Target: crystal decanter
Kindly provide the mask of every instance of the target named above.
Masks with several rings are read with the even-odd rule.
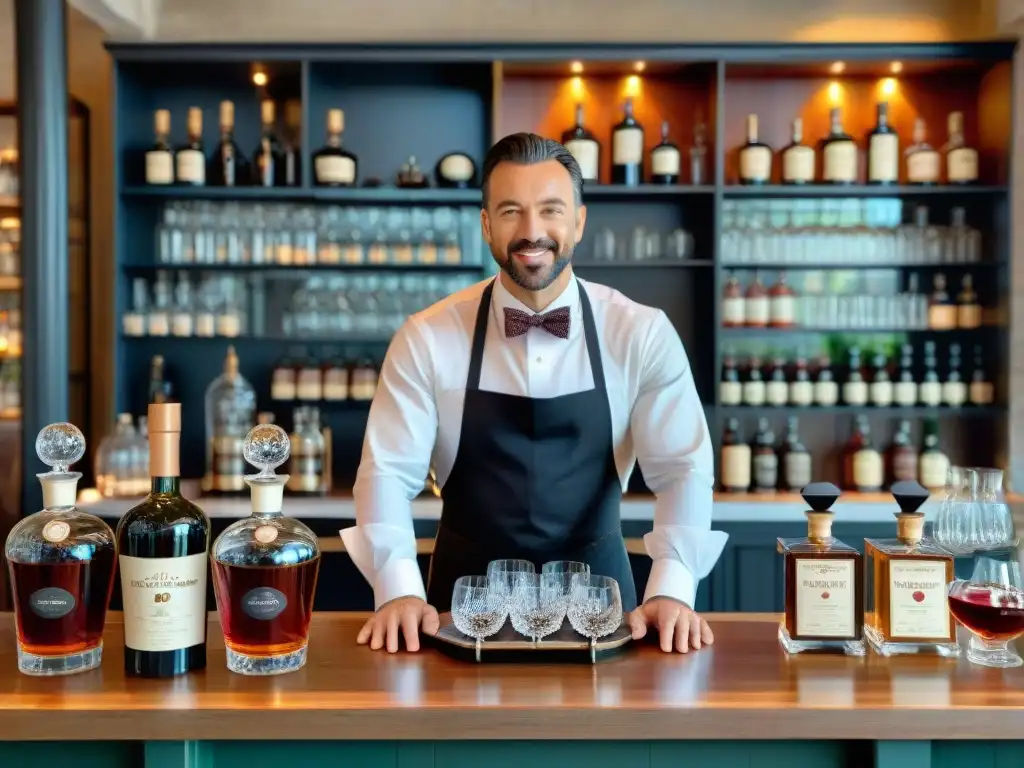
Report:
[[[68,469],[85,455],[85,439],[80,429],[69,423],[54,423],[40,431],[35,442],[37,455],[52,471],[37,475],[42,485],[44,509],[19,521],[9,533],[5,549],[13,590],[17,632],[19,670],[25,674],[43,676],[70,674],[93,669],[101,665],[104,625],[115,573],[116,551],[113,530],[98,517],[75,509],[77,484],[82,475]]]
[[[253,428],[244,439],[243,452],[246,461],[259,469],[259,473],[244,477],[251,490],[252,515],[226,528],[213,545],[212,566],[217,604],[225,641],[228,669],[241,674],[266,676],[299,670],[306,662],[308,635],[320,562],[320,552],[316,535],[299,521],[285,517],[282,512],[283,492],[289,476],[275,474],[274,470],[288,459],[290,448],[289,436],[281,427],[273,424],[262,424]]]

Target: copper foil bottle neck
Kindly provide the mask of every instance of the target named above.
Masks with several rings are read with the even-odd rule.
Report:
[[[148,412],[150,463],[150,477],[178,477],[180,473],[179,457],[180,453],[181,403],[155,403],[149,405]]]

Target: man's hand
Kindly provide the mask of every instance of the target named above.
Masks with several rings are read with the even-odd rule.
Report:
[[[363,626],[357,636],[357,643],[364,644],[368,642],[372,650],[378,650],[386,645],[387,651],[394,654],[399,648],[400,631],[404,636],[406,649],[412,653],[420,649],[419,630],[430,635],[436,634],[440,627],[438,611],[419,597],[408,596],[395,599],[381,606],[376,612]]]
[[[656,597],[649,600],[628,615],[628,623],[632,631],[632,639],[638,640],[646,636],[649,626],[656,626],[660,634],[660,647],[665,652],[670,652],[674,649],[682,653],[687,653],[690,648],[699,649],[704,645],[711,645],[714,641],[714,636],[708,623],[684,603],[668,598]]]

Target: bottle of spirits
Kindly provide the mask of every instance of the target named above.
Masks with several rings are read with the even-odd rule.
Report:
[[[810,379],[806,357],[801,352],[796,359],[793,377],[789,385],[789,395],[788,400],[791,405],[803,407],[812,405],[814,401],[814,387]]]
[[[283,514],[283,490],[290,477],[273,472],[288,458],[290,445],[287,434],[278,425],[264,424],[253,428],[245,438],[243,452],[246,461],[259,469],[257,474],[246,475],[245,480],[250,488],[252,515],[229,525],[214,543],[211,555],[215,595],[226,648],[227,668],[233,672],[249,675],[272,675],[296,671],[306,664],[309,629],[321,557],[317,537],[306,525]]]
[[[889,485],[902,481],[916,481],[918,473],[918,453],[913,444],[910,421],[902,420],[890,446],[888,453],[889,475]]]
[[[832,371],[831,359],[826,355],[821,357],[819,361],[816,380],[814,384],[814,401],[816,405],[828,407],[836,405],[839,400],[839,388]]]
[[[329,360],[323,371],[323,397],[325,401],[335,402],[346,401],[349,397],[349,372],[343,361],[339,359]]]
[[[320,186],[339,187],[350,187],[355,185],[358,177],[358,158],[342,146],[342,136],[344,129],[344,112],[339,109],[330,109],[327,118],[327,144],[313,155],[315,183]]]
[[[311,407],[301,407],[296,410],[294,418],[295,429],[291,436],[291,452],[290,473],[286,488],[291,495],[324,496],[327,492],[325,467],[327,467],[325,438],[321,431],[319,409]]]
[[[758,421],[758,425],[754,440],[752,465],[753,469],[753,491],[758,492],[774,492],[778,485],[778,457],[774,445],[775,437],[769,426],[768,419],[762,417]]]
[[[188,109],[187,128],[188,141],[178,149],[175,155],[175,170],[176,180],[178,184],[194,186],[204,186],[206,182],[206,159],[202,139],[202,110],[196,106]]]
[[[295,365],[287,358],[282,358],[275,366],[272,374],[271,389],[271,397],[272,401],[285,402],[294,401],[297,397],[297,380]]]
[[[981,326],[982,318],[982,309],[979,303],[978,296],[974,289],[972,274],[966,274],[962,277],[961,290],[957,298],[957,327],[964,329],[974,329]]]
[[[864,406],[868,403],[869,388],[863,377],[860,349],[853,345],[848,351],[848,367],[847,378],[843,385],[842,395],[844,404],[854,406]]]
[[[929,491],[913,480],[905,480],[893,485],[892,492],[898,506],[896,539],[865,539],[865,570],[873,576],[873,587],[869,592],[864,635],[873,649],[881,655],[932,653],[955,658],[959,653],[954,620],[948,609],[947,590],[954,577],[954,556],[924,536],[924,514],[918,510],[929,498]]]
[[[622,121],[614,127],[612,134],[612,149],[613,159],[611,179],[613,184],[630,185],[638,185],[643,183],[644,143],[644,129],[634,116],[632,98],[626,98],[623,107],[624,115]]]
[[[323,373],[320,367],[312,357],[307,357],[297,370],[297,387],[296,392],[298,400],[308,402],[316,402],[323,399]]]
[[[769,292],[769,323],[770,327],[785,328],[791,327],[795,324],[796,306],[796,294],[786,281],[786,272],[780,272],[777,282],[771,288]]]
[[[906,176],[908,184],[915,185],[934,185],[938,183],[940,178],[941,158],[939,152],[932,147],[926,140],[926,125],[923,119],[917,118],[914,125],[913,136],[913,144],[905,150]]]
[[[751,480],[751,448],[743,441],[739,431],[738,419],[734,418],[729,418],[726,423],[726,429],[723,436],[721,454],[721,482],[724,491],[734,493],[745,493],[750,490]]]
[[[992,382],[988,377],[985,370],[983,351],[981,345],[974,345],[974,360],[969,395],[970,402],[974,405],[983,406],[991,405],[994,401],[994,387]]]
[[[794,416],[787,419],[787,431],[782,454],[782,484],[785,489],[791,492],[798,492],[811,482],[812,464],[812,457],[799,438],[798,418]]]
[[[125,646],[125,673],[131,676],[164,677],[182,674],[206,667],[207,607],[207,574],[211,524],[202,509],[180,496],[179,461],[181,422],[181,405],[177,403],[150,404],[148,411],[149,449],[151,492],[144,500],[121,517],[117,527],[118,554],[124,610]]]
[[[260,142],[254,154],[252,167],[254,185],[264,187],[285,186],[284,158],[276,132],[275,105],[272,99],[264,99],[261,104],[261,119],[262,125]]]
[[[705,184],[707,179],[706,166],[707,147],[706,142],[706,126],[699,112],[694,127],[694,144],[689,148],[690,164],[690,184],[697,186]]]
[[[103,649],[103,631],[115,573],[115,541],[113,532],[103,520],[75,508],[78,481],[82,475],[68,469],[85,455],[85,438],[79,429],[68,423],[55,423],[40,431],[36,439],[36,455],[52,470],[38,475],[43,490],[43,510],[24,517],[13,526],[6,540],[5,551],[13,595],[17,641],[17,660],[19,672],[35,676],[67,675],[100,667]]]
[[[174,306],[171,321],[171,333],[177,337],[191,337],[194,333],[194,313],[195,309],[192,292],[192,286],[187,273],[180,272],[174,290]]]
[[[171,185],[174,181],[174,154],[168,140],[170,133],[170,111],[165,109],[159,109],[154,114],[154,126],[155,140],[151,149],[146,152],[145,159],[145,182],[150,185]]]
[[[744,303],[744,310],[746,325],[753,327],[767,327],[770,319],[770,305],[767,291],[761,281],[759,273],[755,272],[754,278],[747,290]]]
[[[921,485],[932,491],[938,491],[944,489],[946,485],[950,464],[948,457],[943,453],[939,445],[938,424],[936,420],[929,420],[925,422],[923,446],[920,456],[919,469],[919,477]]]
[[[904,407],[912,407],[918,404],[918,387],[913,375],[913,346],[905,343],[901,348],[900,375],[894,387],[894,400],[897,405]]]
[[[928,327],[932,330],[951,330],[957,328],[958,314],[957,306],[952,302],[947,291],[946,279],[944,273],[936,273],[933,280],[933,291],[929,300]]]
[[[822,178],[825,183],[840,184],[853,184],[857,181],[858,159],[858,151],[856,143],[851,136],[846,133],[843,127],[840,107],[835,107],[830,110],[830,119],[831,125],[830,134],[821,142],[822,170]]]
[[[792,125],[792,139],[790,144],[781,151],[782,168],[781,177],[783,184],[797,185],[814,183],[815,177],[816,154],[813,148],[803,143],[803,126],[801,118],[794,118]]]
[[[739,149],[739,183],[749,185],[760,185],[769,183],[771,178],[772,150],[768,145],[758,140],[758,116],[750,113],[747,117],[747,142]]]
[[[887,102],[879,102],[877,106],[877,114],[876,125],[868,137],[868,184],[897,184],[899,179],[899,136],[889,123],[888,106]]]
[[[804,538],[778,538],[777,548],[783,559],[785,607],[778,634],[780,644],[787,653],[794,654],[806,651],[830,651],[860,656],[866,652],[863,637],[863,559],[858,551],[833,537],[831,531],[834,515],[831,508],[840,495],[839,489],[830,483],[811,483],[803,489],[802,496],[810,508],[805,512],[808,522],[808,535]]]
[[[437,162],[434,173],[437,185],[442,188],[453,188],[464,189],[475,188],[479,186],[476,163],[471,156],[462,152],[451,152],[441,157]]]
[[[562,133],[561,142],[576,160],[580,167],[585,184],[599,184],[601,146],[595,135],[584,126],[584,108],[582,103],[576,103],[576,122],[573,127]]]
[[[975,263],[981,260],[981,236],[978,230],[966,224],[966,209],[958,206],[951,210],[951,225],[947,235],[947,260],[958,263]]]
[[[282,139],[282,185],[290,187],[301,186],[301,104],[299,100],[292,99],[285,102],[284,128]]]
[[[746,379],[743,384],[743,401],[744,405],[756,407],[763,406],[767,397],[766,386],[762,373],[760,357],[753,356],[749,359]]]
[[[350,396],[352,400],[368,402],[374,399],[379,377],[378,368],[371,359],[362,359],[352,369],[350,380],[351,384],[350,391]]]
[[[857,417],[854,433],[844,450],[844,484],[847,489],[864,493],[881,491],[884,481],[884,463],[880,453],[872,444],[869,425],[866,417],[862,415]]]
[[[420,189],[429,187],[429,181],[426,175],[419,167],[415,156],[410,156],[398,171],[395,178],[395,185],[400,188],[415,189]]]
[[[789,392],[789,385],[786,375],[786,363],[784,358],[780,356],[776,356],[773,361],[771,374],[766,384],[766,401],[768,405],[779,407],[787,405]]]
[[[239,361],[233,347],[228,347],[223,373],[210,384],[205,395],[205,412],[207,448],[206,475],[203,482],[203,492],[212,495],[236,495],[244,491],[244,464],[242,448],[244,438],[255,422],[256,400],[253,388],[239,372]]]
[[[951,407],[960,407],[967,401],[968,393],[968,387],[960,372],[961,362],[961,347],[957,342],[949,345],[949,360],[946,379],[942,386],[942,400]]]
[[[669,121],[663,121],[661,128],[661,140],[659,144],[652,148],[650,155],[651,183],[669,185],[678,184],[680,179],[681,155],[679,147],[669,140]]]
[[[726,406],[736,406],[742,404],[743,396],[743,389],[735,359],[731,351],[727,351],[723,363],[722,375],[720,383],[719,398],[720,404]]]
[[[942,400],[942,388],[937,371],[936,345],[934,341],[925,341],[924,364],[925,370],[923,378],[918,387],[918,394],[921,404],[930,407],[936,407],[940,405]]]
[[[893,400],[893,386],[888,371],[886,356],[880,351],[874,355],[873,364],[875,370],[873,379],[870,386],[870,396],[871,404],[877,407],[887,407],[891,405]]]
[[[725,284],[723,295],[723,326],[728,327],[739,327],[745,325],[745,301],[742,289],[735,275],[730,274]]]
[[[242,185],[250,176],[245,157],[236,143],[233,134],[235,122],[235,110],[233,102],[225,100],[220,103],[220,119],[221,139],[212,156],[209,175],[212,186],[234,187]]]
[[[967,146],[963,135],[963,114],[959,112],[951,112],[948,117],[948,139],[946,144],[943,148],[946,162],[946,174],[947,182],[951,184],[969,184],[977,182],[979,174],[979,158],[977,150]]]

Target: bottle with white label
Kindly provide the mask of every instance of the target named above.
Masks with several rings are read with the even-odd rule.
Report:
[[[753,491],[765,493],[775,491],[778,484],[778,457],[774,444],[774,434],[770,428],[767,417],[758,419],[757,431],[755,435],[752,453],[753,483]]]
[[[150,185],[168,185],[174,183],[174,154],[168,140],[170,132],[170,110],[162,109],[156,111],[154,115],[154,124],[155,140],[152,148],[145,153],[145,182]]]
[[[782,487],[791,492],[798,492],[811,482],[812,464],[812,457],[800,440],[798,426],[798,418],[794,416],[787,419],[787,432],[782,450],[781,468],[782,474]]]
[[[899,427],[888,450],[887,461],[889,468],[889,478],[891,483],[908,480],[916,480],[918,473],[918,453],[913,444],[911,433],[911,425],[909,420],[904,419],[900,422]]]
[[[918,118],[914,122],[913,137],[913,143],[905,150],[906,180],[909,185],[935,185],[940,181],[941,158],[939,152],[926,141],[926,125],[924,119]]]
[[[734,418],[727,419],[725,432],[723,436],[721,454],[721,484],[724,491],[734,493],[745,493],[750,490],[751,480],[751,451],[750,446],[744,443],[739,432],[738,420]]]
[[[896,404],[903,407],[912,407],[918,404],[918,388],[913,371],[913,347],[909,344],[904,344],[901,349],[900,371],[899,378],[893,389],[893,398]]]
[[[612,163],[611,182],[615,184],[635,186],[644,183],[643,173],[645,146],[644,129],[634,116],[632,98],[627,97],[624,101],[622,121],[612,129]]]
[[[796,294],[786,281],[786,272],[780,272],[777,282],[771,288],[769,292],[769,326],[779,328],[786,328],[791,327],[795,324],[796,310]]]
[[[946,163],[946,179],[949,184],[971,184],[977,182],[979,175],[979,156],[977,150],[967,146],[963,131],[963,114],[959,111],[948,114],[948,139],[943,148]]]
[[[172,290],[167,272],[159,271],[153,287],[153,302],[149,309],[147,320],[147,332],[149,336],[161,337],[170,335],[170,327],[172,304]]]
[[[828,407],[836,405],[839,400],[839,388],[833,373],[830,359],[827,355],[820,358],[814,387],[814,401],[816,405]]]
[[[191,337],[194,332],[194,305],[192,295],[192,287],[187,273],[180,272],[174,291],[175,298],[171,324],[171,333],[177,337]]]
[[[893,401],[893,385],[889,373],[887,360],[883,352],[877,352],[873,358],[874,374],[870,387],[870,400],[872,405],[878,407],[889,407]]]
[[[769,183],[771,178],[772,156],[772,147],[758,140],[758,117],[754,114],[749,114],[746,120],[746,142],[739,150],[738,156],[739,162],[739,183],[747,185],[761,185]]]
[[[184,145],[180,146],[175,154],[175,169],[176,183],[193,186],[203,186],[206,182],[206,159],[202,139],[202,129],[203,119],[202,110],[196,106],[188,109],[187,124],[188,141]]]
[[[755,272],[754,278],[746,292],[744,303],[745,322],[747,326],[756,327],[768,327],[770,320],[770,303],[768,293],[761,281],[759,273]]]
[[[793,376],[790,382],[788,400],[791,405],[804,407],[812,405],[814,401],[814,386],[811,381],[806,357],[800,353],[796,359]]]
[[[949,360],[946,379],[942,385],[942,398],[945,404],[951,407],[960,407],[966,402],[968,394],[968,387],[960,372],[961,362],[961,346],[957,343],[951,343],[949,347]]]
[[[981,326],[982,318],[982,309],[973,285],[973,276],[968,273],[963,276],[961,282],[961,289],[957,298],[957,327],[963,329],[974,329]]]
[[[291,402],[297,398],[297,374],[294,364],[286,358],[279,361],[275,366],[272,374],[271,389],[271,399],[278,402]]]
[[[743,389],[735,359],[731,352],[727,352],[724,358],[719,393],[719,404],[726,406],[734,406],[741,405],[743,400]]]
[[[888,106],[887,102],[879,102],[877,106],[876,126],[868,136],[868,176],[867,180],[869,184],[896,184],[899,179],[900,156],[899,151],[899,135],[889,123]]]
[[[948,457],[943,453],[939,446],[938,422],[934,420],[928,420],[925,424],[923,446],[920,456],[919,474],[920,484],[932,491],[938,491],[946,488],[950,464]]]
[[[745,325],[745,300],[743,292],[738,280],[735,275],[729,274],[723,292],[723,303],[722,322],[725,327],[738,327]]]
[[[844,483],[847,489],[863,492],[875,492],[880,490],[884,483],[884,462],[880,452],[872,444],[867,416],[861,415],[857,417],[854,433],[844,450]]]
[[[764,405],[766,398],[766,385],[763,377],[760,357],[752,356],[749,361],[746,378],[743,384],[743,405],[758,407]]]
[[[314,176],[315,184],[319,186],[338,187],[348,187],[355,186],[358,178],[358,157],[341,145],[345,122],[343,110],[337,109],[330,109],[327,116],[327,144],[313,155]]]
[[[792,142],[781,151],[781,179],[783,184],[797,185],[814,183],[815,177],[816,154],[813,147],[803,144],[803,126],[801,118],[794,118],[792,125]]]
[[[650,181],[654,184],[674,185],[679,183],[681,162],[681,154],[678,146],[669,139],[669,121],[663,121],[661,128],[661,142],[651,149],[650,156]]]
[[[933,280],[933,291],[929,299],[928,320],[928,327],[932,330],[952,330],[957,327],[958,319],[958,308],[951,300],[947,290],[946,276],[942,273],[935,273]]]
[[[847,377],[842,389],[842,396],[844,404],[854,406],[863,406],[868,403],[869,395],[869,387],[863,376],[862,368],[861,353],[859,348],[855,346],[849,349],[848,356]]]
[[[181,496],[179,463],[181,420],[181,403],[149,404],[148,417],[151,492],[144,500],[121,517],[117,527],[118,551],[124,615],[125,645],[125,675],[147,677],[165,677],[183,674],[206,666],[208,556],[210,541],[210,522],[201,509]]]
[[[988,406],[994,402],[994,387],[993,383],[986,374],[983,351],[981,345],[974,345],[974,358],[969,395],[971,404],[979,406]]]
[[[328,401],[339,402],[349,399],[349,371],[343,361],[335,359],[325,365],[323,373],[323,400]]]
[[[132,307],[122,316],[122,333],[128,337],[142,337],[146,335],[149,299],[148,285],[145,278],[139,277],[132,280]]]
[[[297,371],[297,399],[301,401],[312,402],[320,401],[323,397],[323,376],[320,366],[311,358],[307,358]]]
[[[576,103],[576,122],[573,127],[562,133],[561,142],[576,160],[581,170],[584,184],[594,184],[599,183],[601,151],[601,146],[595,135],[584,126],[584,108],[582,103]]]
[[[822,164],[823,168],[822,178],[825,183],[838,184],[852,184],[856,182],[858,171],[858,148],[853,138],[845,132],[842,122],[842,115],[840,107],[835,107],[830,110],[830,121],[831,127],[829,135],[824,138],[821,144]]]
[[[780,356],[776,356],[773,361],[772,371],[766,386],[766,403],[771,406],[781,407],[788,404],[789,388],[789,384],[787,380],[785,359]]]
[[[921,382],[918,387],[918,394],[921,404],[930,407],[938,407],[942,401],[942,388],[937,371],[936,345],[934,341],[925,341],[924,364],[925,371]]]

